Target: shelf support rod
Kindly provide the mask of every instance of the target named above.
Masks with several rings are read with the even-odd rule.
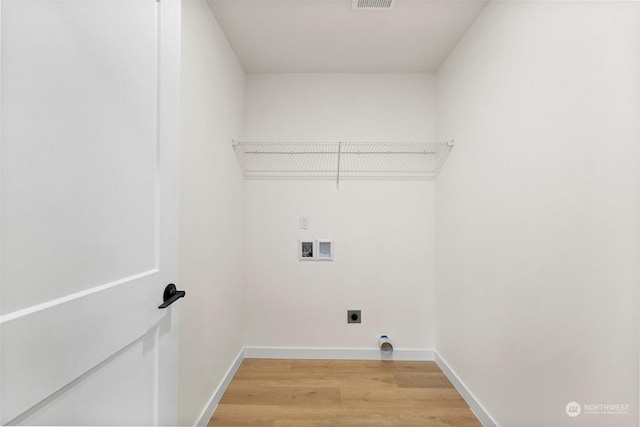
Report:
[[[337,189],[339,189],[340,170],[340,166],[341,148],[341,142],[338,142],[338,149],[337,170],[336,179]]]

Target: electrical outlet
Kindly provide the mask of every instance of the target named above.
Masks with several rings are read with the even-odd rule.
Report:
[[[348,310],[347,315],[348,313],[348,323],[361,323],[361,310]]]

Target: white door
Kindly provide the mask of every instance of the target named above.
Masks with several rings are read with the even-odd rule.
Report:
[[[159,309],[165,285],[177,279],[177,194],[180,1],[175,0],[2,0],[0,4],[1,54],[1,143],[0,400],[0,424],[89,425],[151,425],[176,423],[177,401],[176,338],[178,301],[166,309]]]

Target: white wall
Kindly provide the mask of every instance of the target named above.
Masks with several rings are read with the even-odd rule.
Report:
[[[397,349],[432,349],[434,344],[434,182],[342,182],[340,190],[332,181],[244,181],[244,267],[247,290],[245,342],[246,346],[341,348],[375,348],[380,334],[390,334]],[[248,74],[247,79],[245,122],[245,140],[303,141],[432,140],[435,132],[434,76],[429,74],[384,75],[370,74]],[[335,262],[299,262],[296,250],[298,238],[329,238],[335,241]],[[347,309],[362,309],[362,325],[347,325]],[[300,215],[310,215],[310,227],[307,231],[297,228]]]
[[[186,289],[187,297],[181,302],[180,317],[180,382],[179,389],[180,425],[193,425],[203,410],[242,347],[242,315],[241,311],[243,286],[241,254],[242,218],[242,182],[230,141],[241,132],[244,91],[244,73],[208,6],[204,1],[184,1],[183,5],[182,40],[183,65],[182,70],[181,206],[180,287]]]
[[[635,426],[638,422],[638,226],[638,153],[640,105],[640,4],[628,2],[491,2],[438,72],[438,137],[458,141],[437,182],[437,350],[501,426]],[[565,405],[572,401],[584,404],[630,404],[629,415],[581,415],[576,419],[566,416]]]

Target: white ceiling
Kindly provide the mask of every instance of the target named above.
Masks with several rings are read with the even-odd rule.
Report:
[[[371,73],[398,72],[430,72],[435,71],[485,7],[488,1],[472,0],[398,0],[394,10],[351,10],[351,0],[208,0],[211,8],[245,70],[254,73],[309,73],[340,72]]]

